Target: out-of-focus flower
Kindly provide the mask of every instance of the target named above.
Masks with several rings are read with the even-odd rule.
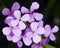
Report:
[[[59,32],[57,31],[59,30],[58,26],[54,26],[51,30],[51,26],[49,25],[45,25],[45,31],[44,35],[45,37],[49,37],[51,41],[54,41],[56,38],[53,33]]]
[[[33,12],[35,10],[39,8],[39,4],[37,2],[33,2],[32,5],[30,6],[30,11],[27,8],[23,6],[21,7],[21,12],[24,14],[24,13],[28,13],[30,15],[30,19],[29,22],[35,21],[35,19],[39,21],[42,20],[43,16],[41,13]],[[36,18],[34,19],[34,18]]]

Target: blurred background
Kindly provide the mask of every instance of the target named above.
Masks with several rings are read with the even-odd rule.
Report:
[[[31,3],[36,1],[37,2],[40,4],[40,8],[36,11],[41,13],[44,14],[44,19],[43,17],[44,23],[44,25],[49,24],[53,27],[55,25],[56,25],[60,26],[60,1],[58,0],[0,0],[0,48],[18,48],[17,45],[11,42],[7,41],[6,37],[2,34],[2,31],[1,31],[3,27],[8,26],[4,23],[4,19],[7,18],[1,14],[3,13],[1,13],[3,8],[7,7],[10,8],[11,8],[12,4],[15,2],[21,3],[19,4],[22,6],[26,6],[28,9],[30,7]],[[49,43],[50,44],[43,48],[60,48],[60,31],[55,34],[56,38],[56,41],[52,42],[51,40]],[[22,48],[29,48],[31,47],[26,47],[24,44]],[[59,28],[60,28],[60,27],[59,26]]]

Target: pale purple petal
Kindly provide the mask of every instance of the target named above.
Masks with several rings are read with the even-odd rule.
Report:
[[[38,25],[39,23],[39,27],[43,27],[43,21],[39,21]]]
[[[38,26],[38,23],[36,22],[32,22],[30,25],[30,26],[32,30],[32,31],[36,31]]]
[[[13,29],[12,30],[13,34],[18,37],[22,34],[22,32],[19,28],[15,28]]]
[[[12,42],[17,43],[20,39],[21,41],[21,36],[17,37],[18,36],[13,36],[12,38]]]
[[[33,12],[34,10],[39,8],[39,4],[37,2],[33,2],[30,8],[30,11]]]
[[[58,26],[54,26],[54,28],[52,28],[52,32],[54,33],[58,32],[59,29]]]
[[[43,15],[40,13],[33,13],[34,18],[39,21],[43,19]]]
[[[26,46],[30,46],[32,42],[32,40],[26,37],[23,37],[23,41]]]
[[[35,43],[39,43],[41,40],[41,36],[40,36],[36,34],[33,36],[33,42]]]
[[[55,41],[56,38],[53,33],[51,33],[49,38],[50,38],[51,41]]]
[[[8,16],[5,20],[4,22],[10,26],[11,24],[10,23],[14,18],[10,16]]]
[[[39,43],[38,48],[43,48],[42,45],[41,46]]]
[[[12,20],[10,23],[12,27],[14,27],[18,25],[19,21],[17,20]]]
[[[37,30],[37,33],[40,34],[44,34],[45,33],[45,29],[43,27],[39,27]]]
[[[11,12],[10,11],[8,8],[5,8],[2,10],[2,14],[5,15],[10,15]]]
[[[4,27],[2,30],[2,31],[4,35],[8,35],[12,32],[11,31],[9,27]]]
[[[35,21],[34,16],[33,18],[33,14],[32,16],[31,14],[29,22],[31,22]]]
[[[51,28],[50,25],[45,25],[45,31],[44,36],[47,37],[49,36],[51,32]]]
[[[25,13],[29,13],[29,11],[26,7],[22,6],[21,8],[21,12],[24,14]]]
[[[19,10],[15,10],[17,11],[14,11],[14,16],[16,19],[20,19],[21,15],[21,12]]]
[[[21,41],[18,41],[17,44],[18,47],[21,48],[23,45]]]
[[[30,15],[28,14],[26,14],[21,17],[21,21],[29,21],[30,19]]]
[[[12,6],[11,11],[14,12],[14,11],[19,9],[20,8],[20,4],[18,2],[14,2],[14,4]]]
[[[13,38],[9,35],[6,36],[6,37],[8,41],[11,41],[12,39]]]
[[[18,27],[22,30],[24,30],[26,27],[25,23],[21,21],[20,20],[19,25]]]

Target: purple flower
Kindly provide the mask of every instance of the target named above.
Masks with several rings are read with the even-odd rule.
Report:
[[[30,46],[32,43],[32,35],[33,35],[30,28],[26,28],[25,32],[22,38],[24,43],[26,46]]]
[[[15,26],[19,25],[17,26],[22,30],[23,30],[27,27],[26,26],[24,22],[29,21],[30,17],[29,14],[26,14],[21,17],[21,12],[18,10],[17,9],[14,13],[14,17],[17,19],[15,19],[10,22],[11,26],[15,27]]]
[[[39,8],[39,4],[37,2],[33,2],[31,6],[30,7],[30,12],[26,7],[22,6],[21,8],[21,12],[24,14],[25,13],[29,13],[30,17],[29,23],[30,22],[35,21],[34,18],[39,21],[42,20],[43,16],[41,13],[33,12],[35,10]]]
[[[32,38],[34,43],[39,43],[41,40],[41,35],[44,34],[45,31],[43,27],[38,25],[40,25],[40,22],[32,22],[30,25],[33,35],[33,37]],[[42,23],[42,22],[41,21],[41,23]]]
[[[44,35],[45,37],[49,37],[51,41],[54,41],[56,39],[53,33],[59,32],[57,31],[59,30],[58,26],[54,26],[51,30],[51,26],[49,25],[45,25],[45,31]]]
[[[7,39],[7,40],[12,41],[15,43],[21,39],[21,37],[22,31],[18,28],[6,27],[5,26],[2,30],[3,34],[6,35]]]
[[[13,6],[12,4],[11,12],[8,8],[4,8],[2,11],[3,16],[4,15],[11,16],[16,9],[17,11],[20,7],[19,3],[18,2],[14,2]]]
[[[42,45],[48,44],[49,40],[50,39],[46,38],[45,39],[40,42],[41,43],[36,44],[32,44],[31,48],[35,48],[36,45],[38,48],[43,48]]]

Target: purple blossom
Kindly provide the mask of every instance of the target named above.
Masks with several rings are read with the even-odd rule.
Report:
[[[30,11],[27,8],[23,6],[21,7],[21,12],[24,14],[24,13],[29,13],[30,16],[30,19],[29,22],[35,21],[35,19],[39,21],[42,20],[43,16],[41,13],[33,12],[35,10],[39,8],[39,4],[37,2],[33,2],[32,5],[30,6]],[[34,18],[36,18],[34,19]]]
[[[27,27],[26,26],[24,22],[29,21],[30,17],[29,14],[26,14],[21,17],[21,12],[18,10],[17,9],[14,13],[14,17],[17,19],[15,19],[10,22],[11,26],[15,27],[16,26],[18,25],[18,29],[19,27],[22,31],[23,30]]]
[[[41,40],[41,35],[44,34],[45,31],[43,27],[38,25],[40,24],[37,22],[32,22],[30,26],[33,34],[33,37],[32,38],[34,43],[39,43]]]
[[[18,28],[6,27],[5,26],[2,30],[3,34],[6,35],[7,39],[7,40],[12,41],[15,43],[16,42],[20,40],[21,38],[22,31]]]
[[[4,8],[2,11],[3,16],[4,15],[11,16],[15,10],[21,9],[20,8],[20,6],[18,2],[14,2],[14,3],[11,8],[11,12],[8,8]]]
[[[57,31],[59,30],[58,26],[54,26],[51,30],[51,26],[49,25],[45,25],[45,32],[44,36],[47,37],[49,37],[51,41],[54,41],[56,38],[53,33],[59,32]]]

